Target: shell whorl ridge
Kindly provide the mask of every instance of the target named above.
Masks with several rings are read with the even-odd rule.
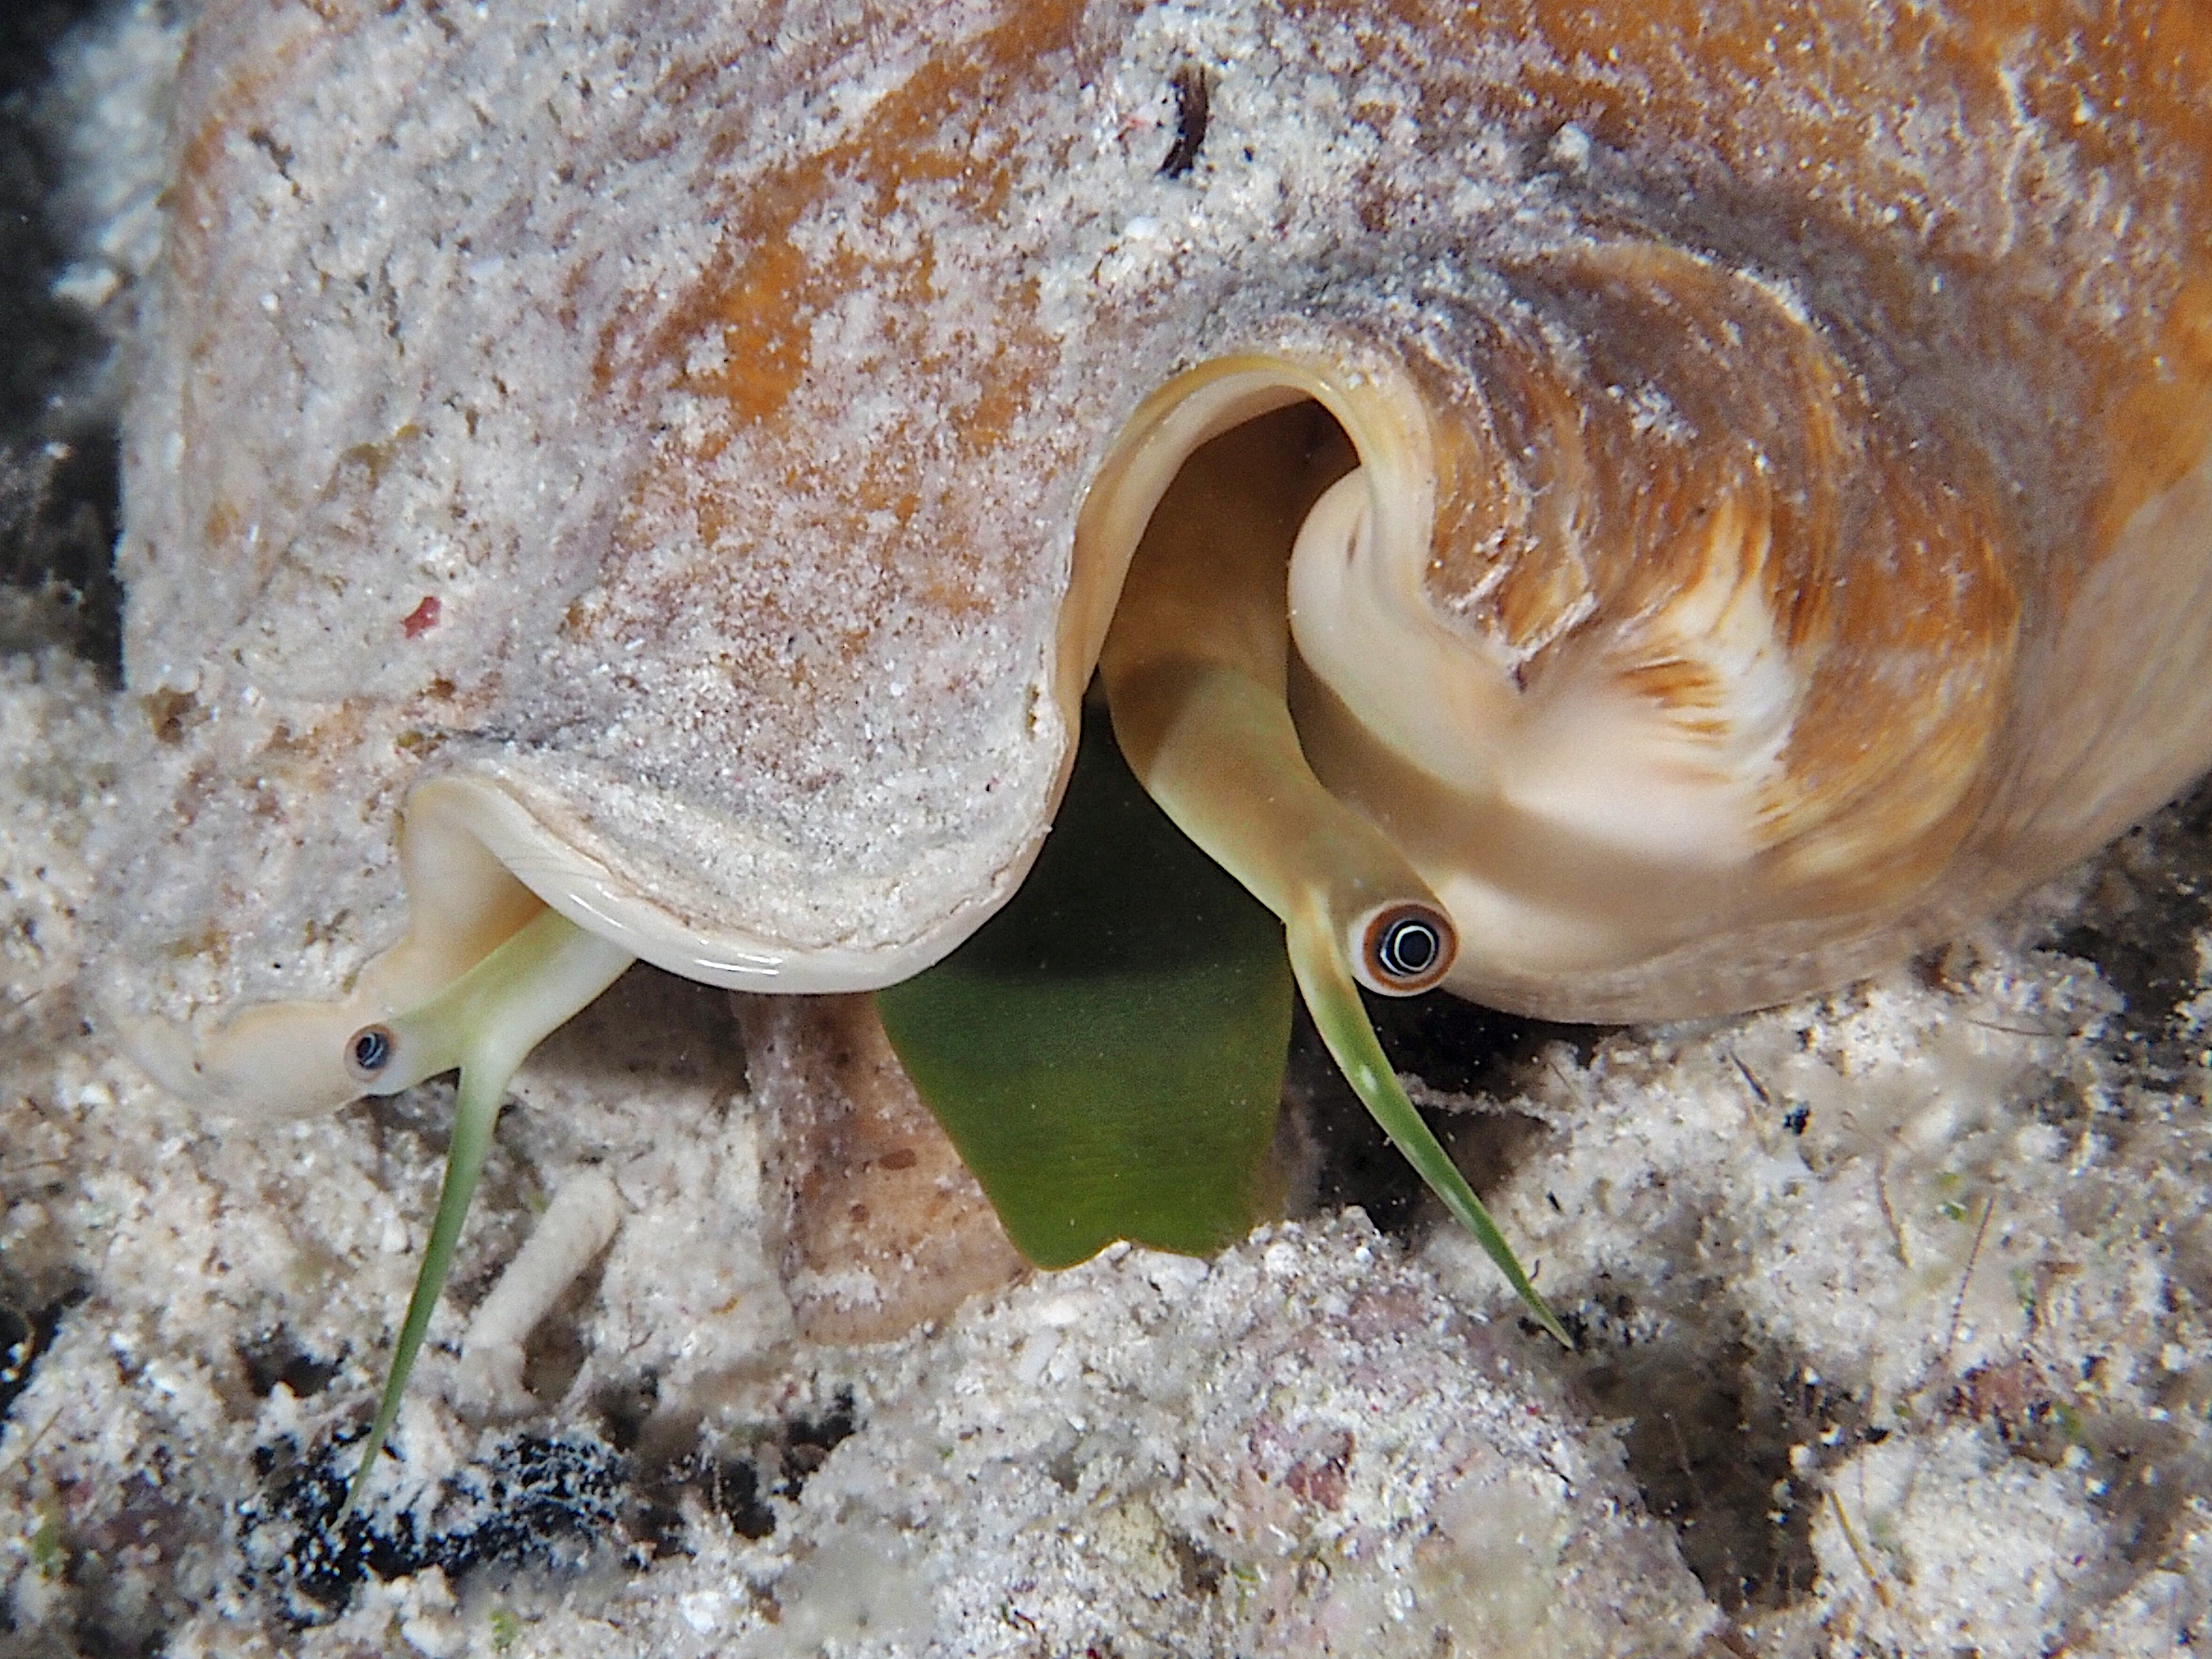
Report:
[[[1614,1020],[1751,1007],[1873,967],[1982,915],[2179,789],[2212,757],[2212,282],[2208,25],[2187,7],[1940,6],[1223,4],[1146,11],[1044,0],[876,20],[850,6],[601,5],[516,43],[492,19],[211,0],[186,69],[175,232],[129,440],[130,678],[139,691],[195,701],[172,758],[178,810],[125,867],[121,923],[180,963],[172,1010],[324,993],[347,959],[211,944],[178,893],[261,894],[272,937],[325,917],[359,957],[390,941],[397,882],[388,851],[317,857],[254,827],[338,788],[362,800],[365,848],[418,779],[443,772],[494,804],[495,854],[544,898],[678,971],[765,990],[881,984],[944,954],[1016,886],[1050,821],[1084,691],[1147,519],[1184,461],[1230,425],[1298,400],[1321,403],[1357,453],[1284,554],[1297,649],[1289,692],[1314,770],[1396,841],[1459,924],[1453,989],[1547,1016]],[[1212,89],[1190,165],[1162,175],[1171,85],[1195,64]],[[402,108],[318,125],[334,86]],[[428,595],[443,623],[401,636]]]
[[[1411,438],[1372,433],[1323,389],[1365,465],[1317,508],[1289,561],[1300,736],[1323,781],[1385,827],[1454,913],[1465,943],[1449,984],[1478,999],[1561,1019],[1652,1018],[1740,1009],[1837,981],[1937,940],[2059,868],[2179,787],[2212,759],[2212,701],[2205,690],[2212,524],[2204,503],[2208,424],[2202,114],[2172,96],[2202,82],[2202,28],[2174,12],[2140,39],[2025,20],[2001,32],[1964,7],[1952,18],[1713,19],[1692,59],[1646,35],[1625,77],[1577,64],[1548,87],[1580,82],[1507,212],[1408,228],[1389,275],[1340,303],[1338,356],[1307,346],[1284,362],[1284,385],[1395,389]],[[1462,42],[1495,23],[1560,46],[1594,15],[1539,6],[1508,22],[1461,20]],[[1652,97],[1631,121],[1616,99],[1633,84]]]

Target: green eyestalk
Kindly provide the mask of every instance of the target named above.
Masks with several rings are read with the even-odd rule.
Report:
[[[1283,921],[1295,979],[1324,1043],[1376,1123],[1491,1257],[1546,1331],[1573,1346],[1482,1205],[1413,1106],[1383,1053],[1358,998],[1358,985],[1396,996],[1429,990],[1448,973],[1457,939],[1444,906],[1379,828],[1329,794],[1308,765],[1287,704],[1289,626],[1285,557],[1307,513],[1345,466],[1344,448],[1315,406],[1304,403],[1251,419],[1206,443],[1166,491],[1134,557],[1100,662],[1116,738],[1134,774],[1171,820]]]
[[[361,1028],[345,1043],[348,1070],[363,1094],[388,1095],[458,1067],[457,1105],[439,1204],[383,1392],[339,1517],[352,1508],[392,1428],[433,1310],[445,1283],[507,1087],[521,1063],[545,1037],[598,997],[635,959],[629,953],[575,926],[557,912],[546,908],[430,1000],[390,1020]]]

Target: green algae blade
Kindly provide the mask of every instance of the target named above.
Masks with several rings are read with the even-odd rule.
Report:
[[[1102,714],[1091,712],[1063,806],[1035,866],[1012,902],[941,964],[876,996],[886,1032],[916,1086],[983,1187],[1017,1248],[1040,1267],[1072,1266],[1118,1239],[1197,1255],[1233,1242],[1280,1207],[1272,1149],[1295,994],[1280,922],[1178,831],[1143,792],[1120,757]]]

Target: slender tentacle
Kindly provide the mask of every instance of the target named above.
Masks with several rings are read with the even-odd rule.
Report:
[[[527,1056],[545,1037],[599,996],[635,958],[547,908],[434,998],[388,1021],[362,1028],[347,1041],[347,1065],[364,1093],[388,1094],[458,1067],[457,1104],[439,1205],[382,1394],[341,1514],[353,1507],[388,1435],[451,1264],[507,1085]]]
[[[1134,773],[1173,821],[1284,922],[1294,972],[1323,1039],[1373,1116],[1458,1220],[1470,1231],[1547,1331],[1569,1342],[1479,1200],[1411,1104],[1382,1052],[1358,998],[1356,983],[1394,995],[1427,990],[1444,978],[1456,942],[1449,915],[1416,872],[1375,824],[1331,796],[1308,766],[1286,702],[1289,642],[1286,556],[1303,520],[1348,459],[1316,407],[1301,404],[1249,420],[1206,443],[1165,494],[1134,559],[1100,662],[1116,735]]]
[[[1335,930],[1318,916],[1310,922],[1294,919],[1286,925],[1293,970],[1319,1034],[1363,1103],[1395,1146],[1499,1269],[1533,1316],[1560,1343],[1573,1348],[1572,1339],[1537,1292],[1487,1210],[1416,1112],[1389,1063],[1362,1007]]]

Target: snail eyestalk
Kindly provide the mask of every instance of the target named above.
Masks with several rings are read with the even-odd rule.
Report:
[[[1433,892],[1377,827],[1326,791],[1307,762],[1286,701],[1289,637],[1284,556],[1306,512],[1332,481],[1328,437],[1313,430],[1319,409],[1310,403],[1263,414],[1211,441],[1167,489],[1136,553],[1100,662],[1117,740],[1133,772],[1176,824],[1284,921],[1294,975],[1324,1043],[1369,1112],[1452,1214],[1476,1238],[1546,1331],[1573,1346],[1469,1186],[1415,1111],[1383,1053],[1358,998],[1358,983],[1389,994],[1416,994],[1443,980],[1457,944],[1452,920]]]
[[[457,1066],[459,1073],[456,1107],[439,1205],[379,1403],[339,1515],[351,1510],[392,1428],[408,1379],[448,1272],[507,1085],[527,1056],[545,1037],[598,997],[635,958],[547,908],[436,996],[403,1014],[355,1032],[345,1043],[348,1069],[367,1093],[390,1094]]]
[[[1454,1217],[1473,1236],[1543,1328],[1568,1349],[1575,1345],[1528,1278],[1511,1248],[1468,1182],[1415,1111],[1382,1050],[1363,1007],[1333,931],[1319,918],[1289,918],[1285,927],[1294,974],[1315,1026],[1348,1081],[1385,1133]]]

